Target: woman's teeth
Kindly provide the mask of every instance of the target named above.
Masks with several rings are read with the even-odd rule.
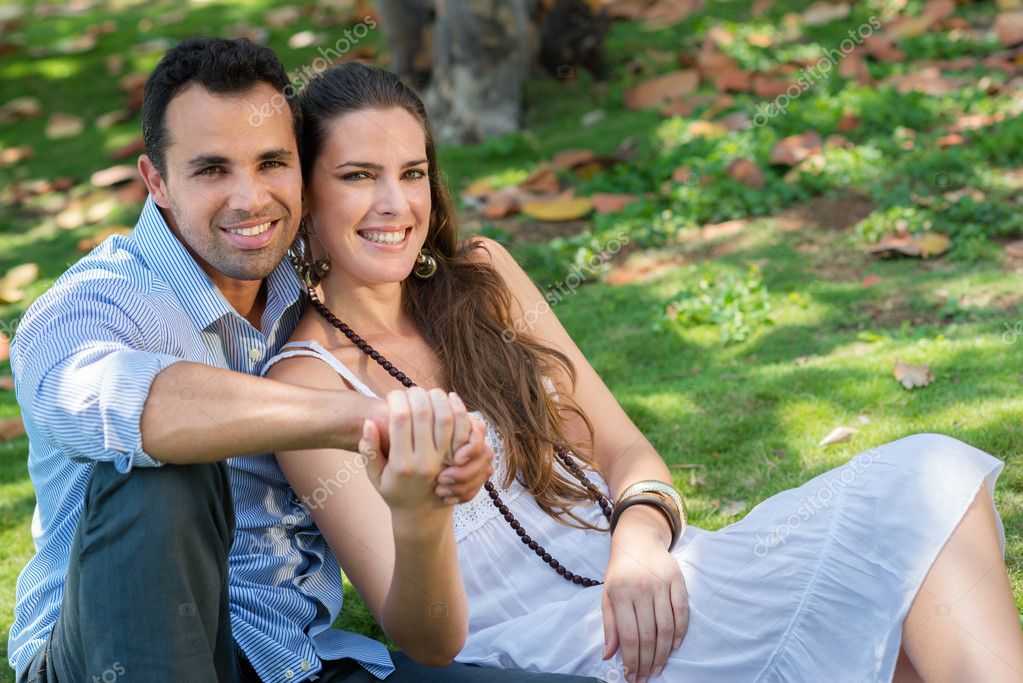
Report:
[[[273,221],[248,228],[229,230],[225,230],[229,233],[244,236],[255,236],[261,234],[269,229]]]
[[[406,231],[398,232],[360,232],[359,234],[367,240],[384,244],[398,244],[404,241],[406,235]]]

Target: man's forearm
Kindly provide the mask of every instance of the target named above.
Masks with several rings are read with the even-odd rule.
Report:
[[[387,423],[384,401],[363,396],[357,393],[306,388],[191,362],[178,362],[160,372],[153,382],[141,416],[142,449],[157,461],[178,464],[216,461],[234,456],[276,451],[324,448],[356,449],[364,420],[369,418],[380,424]]]

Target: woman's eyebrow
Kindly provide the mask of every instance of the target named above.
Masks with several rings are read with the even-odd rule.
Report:
[[[349,161],[338,164],[335,169],[345,166],[353,166],[378,171],[383,170],[383,166],[371,162],[355,161]],[[427,159],[420,159],[407,162],[403,164],[402,168],[406,168],[429,163]]]

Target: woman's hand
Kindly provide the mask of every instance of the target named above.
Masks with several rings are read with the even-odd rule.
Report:
[[[403,490],[408,487],[421,494],[418,485],[436,468],[431,482],[434,495],[448,505],[472,500],[493,471],[493,452],[486,442],[486,427],[470,416],[460,398],[455,393],[447,394],[438,389],[426,391],[414,386],[411,390],[391,392],[387,397],[388,415],[388,434],[383,436],[374,421],[366,420],[358,450],[367,460],[371,482],[393,508],[389,495],[399,495],[396,486]],[[418,469],[417,473],[405,472],[401,483],[396,480],[395,473],[404,468]],[[381,457],[383,440],[387,442],[389,451],[387,457]],[[422,502],[405,501],[414,506]]]
[[[419,510],[444,507],[443,503],[434,493],[438,475],[453,458],[453,444],[467,439],[471,430],[470,420],[460,400],[452,401],[447,394],[438,389],[427,391],[419,387],[389,392],[386,398],[388,411],[388,454],[383,458],[380,444],[381,436],[375,423],[369,420],[364,423],[363,436],[359,443],[359,451],[366,459],[369,478],[392,510]]]
[[[627,680],[631,683],[646,681],[648,677],[659,675],[672,649],[680,645],[688,626],[688,597],[683,576],[677,560],[667,549],[667,542],[662,531],[667,526],[659,510],[645,506],[634,506],[623,513],[613,536],[611,553],[605,579],[602,607],[605,641],[604,660],[609,659],[620,649]]]

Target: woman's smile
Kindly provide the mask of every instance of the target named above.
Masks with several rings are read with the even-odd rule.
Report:
[[[404,250],[409,242],[409,237],[413,229],[410,225],[405,227],[378,227],[361,229],[356,232],[362,239],[368,242],[375,248],[390,252],[399,252]]]

